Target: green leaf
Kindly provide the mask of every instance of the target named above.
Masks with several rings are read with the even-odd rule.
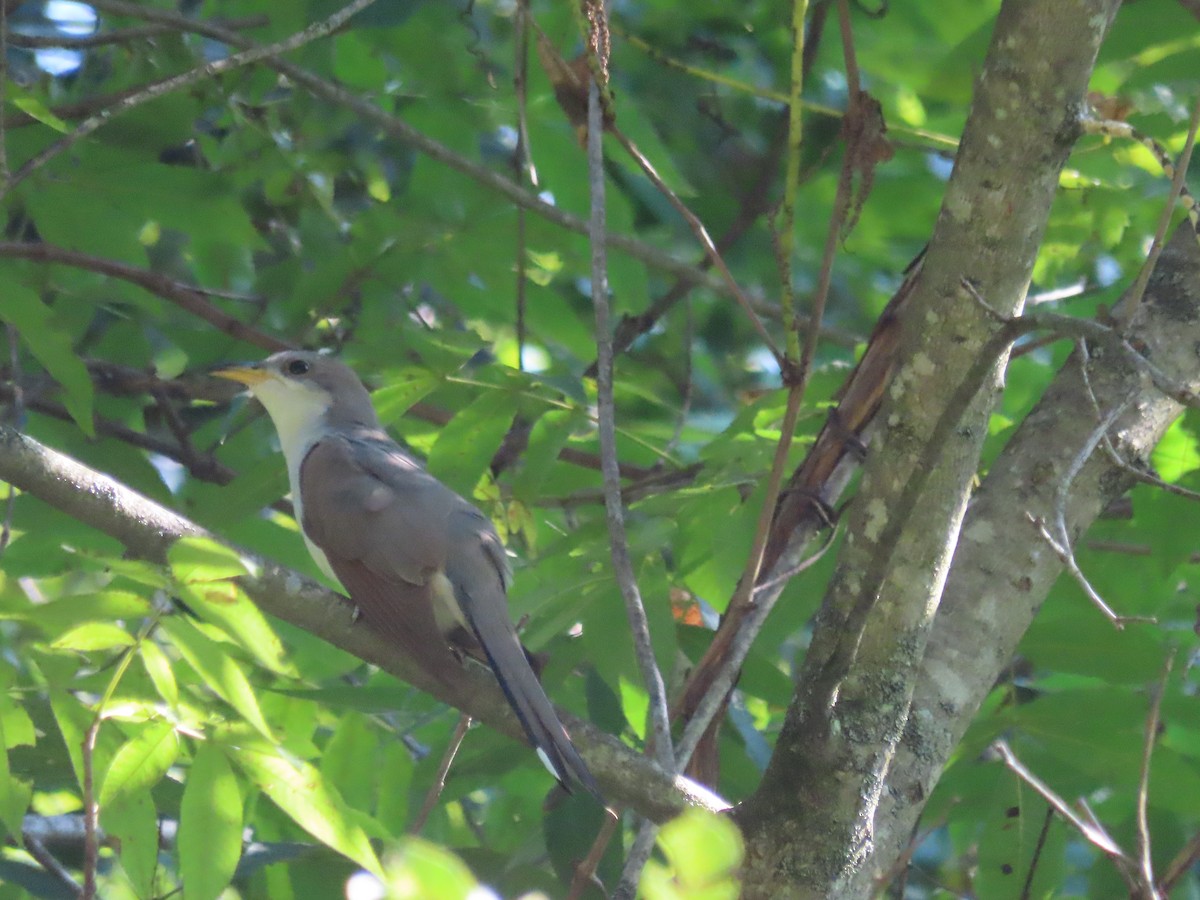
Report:
[[[61,649],[89,652],[131,646],[135,639],[125,630],[117,625],[101,622],[90,622],[73,628],[53,641],[51,646]]]
[[[218,582],[202,586],[182,588],[180,592],[184,599],[202,619],[217,626],[249,653],[261,666],[273,672],[291,677],[296,675],[295,667],[290,663],[280,638],[262,612],[237,585],[231,582]]]
[[[41,629],[50,637],[60,635],[74,627],[88,622],[137,619],[147,616],[152,612],[152,605],[149,600],[139,594],[123,591],[108,590],[98,593],[76,594],[48,603],[29,607],[25,616],[27,620]]]
[[[161,648],[153,640],[146,638],[139,645],[139,656],[160,697],[172,707],[178,706],[179,701],[178,688],[170,662]]]
[[[356,809],[369,809],[372,799],[374,782],[376,774],[374,764],[379,742],[377,735],[362,715],[347,712],[343,717],[321,753],[320,770],[329,783],[336,786],[346,802]]]
[[[426,898],[468,897],[477,887],[477,883],[470,870],[461,859],[446,849],[423,839],[410,837],[405,839],[387,856],[385,883],[389,900],[422,900]]]
[[[61,133],[65,133],[71,129],[62,119],[57,116],[39,99],[22,91],[14,85],[10,85],[9,90],[15,95],[10,98],[13,105],[31,117]]]
[[[106,771],[98,797],[99,804],[104,807],[129,795],[148,790],[159,782],[176,760],[179,748],[178,738],[171,722],[151,722],[119,750]]]
[[[15,777],[9,767],[9,751],[15,747],[33,745],[35,741],[35,732],[33,723],[26,711],[18,705],[5,689],[0,688],[0,822],[13,838],[19,838],[22,832],[22,821],[31,801],[33,790],[32,782]]]
[[[648,864],[641,881],[641,890],[648,900],[724,900],[739,897],[740,889],[737,874],[744,852],[740,833],[728,818],[695,809],[684,813],[661,828],[658,838],[658,844],[667,858],[668,866],[653,861]]]
[[[120,801],[101,809],[100,825],[118,843],[121,866],[130,880],[137,896],[148,898],[160,895],[155,889],[155,881],[159,871],[159,823],[152,795],[147,790],[123,797]]]
[[[382,868],[363,829],[352,822],[347,809],[340,796],[316,768],[304,761],[292,757],[280,748],[251,739],[227,743],[226,751],[257,787],[301,827],[323,843],[377,875],[382,875]]]
[[[382,747],[382,760],[377,768],[376,807],[376,818],[390,834],[402,833],[408,824],[409,798],[416,763],[407,747],[398,742],[392,742]]]
[[[0,279],[0,294],[5,300],[0,306],[0,318],[16,329],[32,354],[65,390],[64,404],[74,420],[88,437],[94,437],[93,412],[94,392],[91,377],[83,363],[73,349],[71,338],[54,323],[51,309],[43,303],[34,292],[23,286],[6,279]]]
[[[485,391],[471,403],[459,412],[441,431],[430,452],[428,463],[430,472],[465,497],[470,497],[512,423],[517,407],[517,397],[509,392]]]
[[[520,460],[520,469],[513,481],[513,494],[529,503],[536,500],[542,485],[574,430],[583,420],[583,415],[577,411],[563,410],[551,410],[544,413],[532,427],[527,447]]]
[[[398,420],[415,404],[441,385],[442,381],[437,375],[422,369],[407,371],[401,379],[393,381],[372,393],[372,402],[382,423],[388,425]]]
[[[978,845],[978,869],[975,881],[979,896],[998,897],[1009,896],[1050,897],[1057,895],[1065,869],[1066,826],[1053,815],[1047,822],[1047,803],[1022,783],[1006,779],[1007,783],[1000,782],[991,808],[980,811],[985,818],[985,826]],[[1024,888],[1028,878],[1031,890]]]
[[[204,635],[191,623],[179,618],[163,619],[161,627],[184,658],[214,692],[234,708],[251,725],[267,738],[272,738],[271,730],[263,717],[254,691],[241,667],[232,659],[221,645]]]
[[[235,578],[248,574],[250,570],[248,564],[236,550],[220,544],[209,538],[188,536],[176,541],[168,550],[168,562],[175,578],[185,584],[201,583]]]
[[[181,803],[178,845],[184,900],[216,900],[230,883],[242,853],[243,833],[243,802],[236,778],[225,754],[219,746],[206,742],[200,745],[189,769]]]

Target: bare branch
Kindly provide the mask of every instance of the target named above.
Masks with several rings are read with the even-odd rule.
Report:
[[[431,812],[435,806],[445,787],[447,775],[470,727],[472,721],[470,715],[463,713],[459,718],[422,805],[408,829],[409,834],[420,834]]]
[[[1005,741],[1001,740],[992,744],[991,749],[1013,773],[1045,800],[1051,808],[1076,829],[1085,839],[1117,864],[1123,875],[1127,875],[1133,860],[1102,827],[1086,820],[1077,813],[1058,795],[1025,766],[1015,755]]]
[[[616,464],[615,410],[613,391],[613,359],[609,315],[605,228],[605,193],[602,144],[603,130],[599,88],[593,78],[589,85],[588,128],[588,164],[592,206],[592,297],[595,313],[598,356],[597,401],[602,471],[614,574],[624,599],[638,661],[649,700],[650,732],[647,749],[664,769],[672,770],[674,763],[664,681],[655,659],[647,619],[629,555],[619,477]]]
[[[208,300],[203,290],[183,284],[162,274],[115,261],[44,243],[0,242],[0,257],[15,258],[66,265],[104,275],[134,284],[153,294],[169,301],[232,337],[271,352],[293,348],[292,344],[264,333],[219,310]]]
[[[1174,662],[1175,654],[1173,649],[1166,656],[1158,682],[1151,687],[1151,700],[1144,730],[1143,749],[1138,783],[1136,809],[1138,864],[1141,877],[1143,896],[1149,898],[1157,895],[1156,881],[1153,865],[1150,828],[1148,818],[1149,784],[1152,755],[1158,736],[1162,700]]]

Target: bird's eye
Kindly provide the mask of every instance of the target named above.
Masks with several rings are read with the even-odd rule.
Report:
[[[288,374],[295,376],[301,376],[309,372],[310,368],[310,364],[306,361],[302,359],[295,359],[286,364],[286,370]]]

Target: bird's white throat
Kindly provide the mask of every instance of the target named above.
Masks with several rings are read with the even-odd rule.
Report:
[[[274,378],[270,378],[252,387],[252,391],[266,409],[274,424],[287,465],[295,518],[309,551],[323,572],[337,583],[338,579],[332,570],[323,551],[310,540],[303,527],[303,501],[301,489],[301,466],[309,450],[327,431],[326,415],[332,402],[330,394],[312,385]]]

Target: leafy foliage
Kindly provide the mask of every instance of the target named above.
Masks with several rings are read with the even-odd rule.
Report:
[[[517,124],[514,4],[381,3],[285,58],[444,145],[471,168],[445,166],[375,121],[262,64],[235,70],[127,109],[11,186],[6,195],[0,314],[15,342],[5,395],[26,431],[241,545],[320,579],[281,500],[287,480],[267,421],[202,372],[216,363],[260,357],[277,341],[336,349],[373,383],[382,420],[444,480],[490,513],[516,556],[511,606],[530,648],[550,655],[544,679],[556,701],[640,747],[648,707],[611,568],[598,470],[588,240],[535,211],[520,212],[486,178],[513,178]],[[176,544],[166,568],[128,559],[116,543],[25,494],[12,497],[0,589],[0,824],[13,841],[0,860],[0,897],[70,895],[18,849],[23,817],[77,813],[89,789],[101,805],[103,896],[217,898],[231,880],[242,897],[336,896],[358,868],[380,875],[394,896],[465,896],[480,879],[507,896],[538,889],[557,895],[600,826],[599,810],[577,796],[544,809],[547,779],[534,756],[487,729],[471,730],[419,840],[400,840],[422,804],[457,718],[454,711],[259,611],[233,583],[245,561],[208,541]],[[980,752],[1002,733],[1029,767],[1066,798],[1083,797],[1123,846],[1132,847],[1147,698],[1168,656],[1190,653],[1197,596],[1195,503],[1138,487],[1130,516],[1097,524],[1079,559],[1098,590],[1125,614],[1155,616],[1159,624],[1114,631],[1065,578],[1033,626],[1006,680],[996,686],[931,800],[908,891],[1015,897],[1028,875],[1032,894],[1115,895],[1112,870],[1031,791]],[[664,673],[697,661],[708,637],[686,610],[723,611],[746,562],[785,408],[778,367],[738,307],[707,282],[684,293],[617,360],[618,455],[630,474],[629,543]],[[778,3],[649,1],[614,8],[613,74],[618,122],[717,237],[731,236],[724,257],[777,336],[779,276],[772,235],[792,38]],[[840,245],[819,357],[790,464],[799,463],[863,338],[931,231],[998,1],[969,4],[891,4],[881,17],[853,16],[859,66],[886,119],[896,155],[877,170],[854,229]],[[1082,317],[1112,303],[1137,271],[1170,184],[1138,145],[1085,138],[1065,173],[1031,291],[1081,285],[1059,308]],[[4,150],[13,173],[110,99],[233,52],[232,44],[176,27],[78,51],[77,68],[56,77],[19,42],[10,47]],[[1196,22],[1182,3],[1148,0],[1123,8],[1092,79],[1095,91],[1129,100],[1131,122],[1177,153],[1197,91]],[[754,790],[791,694],[791,677],[835,553],[793,580],[755,647],[720,742],[720,794],[735,802]],[[814,291],[838,176],[846,77],[832,27],[816,46],[805,88],[806,122],[792,273],[802,304]],[[1200,754],[1195,669],[1179,664],[1166,683],[1148,796],[1158,871],[1200,827]],[[561,211],[588,216],[585,156],[541,66],[529,61],[526,125],[537,190]],[[724,824],[684,820],[662,834],[663,857],[646,874],[647,897],[731,897],[741,849]],[[685,261],[701,255],[682,219],[614,141],[606,144],[610,231]],[[259,44],[283,38],[330,14],[331,3],[207,0],[186,6],[191,22],[231,24]],[[1015,359],[987,449],[990,460],[1048,383],[1066,351],[1054,346]],[[614,246],[608,263],[613,309],[630,323],[673,288],[664,267]],[[1174,425],[1152,462],[1168,481],[1200,489],[1200,423],[1194,411]],[[581,40],[569,5],[536,1],[531,13],[562,55],[575,55]],[[529,437],[523,452],[497,473],[493,461],[515,421]],[[36,34],[43,6],[9,6],[10,34]],[[97,3],[99,32],[144,24]],[[619,873],[620,839],[598,867],[608,885]],[[161,281],[139,283],[95,261],[151,272]],[[52,247],[57,255],[10,253],[16,243]]]

